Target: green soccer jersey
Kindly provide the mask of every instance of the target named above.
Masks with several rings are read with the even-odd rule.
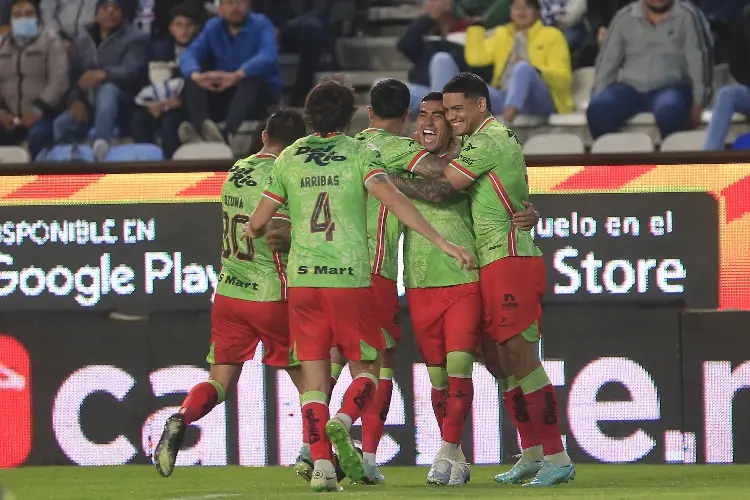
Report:
[[[403,227],[400,221],[382,205],[380,201],[373,196],[368,196],[367,215],[368,239],[372,272],[395,281],[398,274],[398,243]],[[380,151],[383,167],[387,173],[400,173],[412,170],[421,159],[428,154],[421,144],[411,139],[395,135],[384,130],[375,128],[369,128],[357,134],[355,139],[375,145]]]
[[[511,130],[498,123],[494,118],[488,117],[471,136],[465,138],[459,158],[449,164],[474,182],[471,191],[471,208],[480,266],[485,266],[497,260],[510,256],[541,256],[541,251],[535,246],[531,233],[513,227],[511,223],[513,213],[524,210],[522,202],[529,199],[529,192],[525,161],[521,144]]]
[[[248,214],[252,212],[261,198],[264,187],[273,169],[275,156],[268,154],[258,154],[239,161],[230,169],[229,174],[222,187],[221,195],[223,214],[223,235],[222,268],[217,286],[217,294],[238,299],[263,302],[286,300],[286,277],[284,271],[286,256],[278,252],[272,252],[266,244],[265,238],[251,240],[246,238],[242,238],[243,226],[249,219]],[[289,215],[284,206],[279,208],[274,219],[289,220]]]
[[[297,141],[286,149],[278,158],[264,195],[278,203],[287,203],[293,227],[288,269],[289,287],[340,288],[358,288],[371,286],[371,273],[367,235],[366,209],[367,199],[366,184],[374,177],[385,173],[377,147],[341,134],[334,134],[326,136],[310,135]]]

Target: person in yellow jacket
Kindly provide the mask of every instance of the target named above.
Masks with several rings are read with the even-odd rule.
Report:
[[[572,73],[569,48],[563,34],[559,29],[542,25],[540,18],[540,4],[538,0],[514,0],[511,7],[511,23],[498,27],[490,37],[486,37],[486,29],[477,23],[468,28],[465,49],[465,58],[468,65],[477,67],[494,65],[493,78],[489,85],[491,109],[494,114],[502,113],[506,124],[512,124],[518,114],[547,115],[554,113],[568,113],[574,109],[571,89]]]

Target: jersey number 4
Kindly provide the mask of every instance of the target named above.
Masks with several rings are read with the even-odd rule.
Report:
[[[319,194],[310,219],[310,229],[311,233],[325,232],[327,241],[332,241],[335,228],[335,224],[332,219],[331,215],[329,197],[327,192],[321,192]]]
[[[251,239],[241,237],[242,231],[243,225],[249,221],[249,216],[242,214],[236,214],[230,221],[228,213],[224,210],[223,215],[223,244],[222,257],[227,259],[231,255],[242,261],[249,261],[253,260],[254,254],[254,248]],[[243,240],[246,244],[247,248],[246,252],[241,251],[240,244]],[[241,236],[238,242],[238,235]]]

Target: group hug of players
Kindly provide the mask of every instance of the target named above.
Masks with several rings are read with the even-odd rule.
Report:
[[[305,120],[294,110],[279,110],[270,117],[263,135],[264,149],[233,166],[222,189],[224,236],[221,271],[212,310],[209,380],[193,387],[177,413],[169,417],[153,458],[158,472],[167,477],[173,472],[186,427],[211,411],[234,386],[244,362],[252,358],[260,340],[264,346],[263,364],[286,369],[300,393],[304,441],[294,469],[317,491],[340,491],[334,459],[351,481],[377,484],[385,481],[376,466],[376,453],[391,402],[394,350],[400,338],[396,281],[399,238],[404,233],[404,283],[415,336],[430,377],[432,404],[443,442],[426,479],[432,485],[463,485],[470,479],[469,465],[461,450],[460,436],[473,401],[473,361],[480,358],[501,386],[504,403],[520,434],[523,454],[510,470],[494,477],[499,483],[550,486],[574,479],[575,469],[562,445],[555,392],[538,356],[542,299],[546,285],[545,266],[529,231],[539,218],[528,200],[529,188],[522,148],[514,134],[492,117],[486,84],[474,74],[462,73],[447,83],[443,91],[428,94],[420,104],[415,140],[401,136],[408,116],[409,90],[398,80],[383,80],[371,89],[369,112],[372,126],[353,137],[345,135],[356,106],[352,89],[335,80],[325,80],[307,96],[305,113],[314,133],[307,136]],[[353,376],[338,413],[331,418],[328,405],[332,389],[345,363]],[[352,424],[362,418],[362,455],[350,437]]]

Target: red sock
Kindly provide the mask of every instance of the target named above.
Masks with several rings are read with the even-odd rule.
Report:
[[[553,455],[564,451],[558,419],[558,404],[553,386],[549,384],[540,389],[524,395],[527,405],[529,415],[539,442],[541,443],[543,450],[545,456]]]
[[[310,445],[310,450],[313,461],[321,459],[328,460],[332,459],[331,445],[325,432],[325,426],[329,419],[329,410],[327,405],[319,402],[307,402],[302,408],[303,433],[307,437],[307,441]]]
[[[438,389],[432,388],[431,393],[432,406],[439,428],[442,432],[443,423],[446,413],[446,402],[448,395],[448,389]]]
[[[467,378],[449,377],[449,384],[446,414],[443,422],[442,431],[443,440],[449,443],[456,444],[461,444],[461,435],[465,420],[471,410],[474,392],[472,378]]]
[[[520,387],[517,387],[509,391],[503,393],[503,399],[507,412],[519,433],[521,440],[521,445],[522,449],[527,449],[539,445],[540,441],[536,433],[528,411],[527,403]]]
[[[374,399],[376,389],[376,385],[374,381],[368,377],[363,376],[359,376],[355,378],[347,389],[344,396],[342,406],[339,412],[348,416],[353,423],[362,416],[363,413]]]
[[[392,380],[388,379],[380,379],[372,402],[362,415],[362,451],[365,453],[376,453],[379,442],[382,436],[386,419],[389,411],[393,389]]]
[[[186,426],[198,420],[209,413],[217,404],[218,400],[218,394],[216,389],[210,382],[202,382],[193,387],[183,402],[179,410],[183,415]]]

